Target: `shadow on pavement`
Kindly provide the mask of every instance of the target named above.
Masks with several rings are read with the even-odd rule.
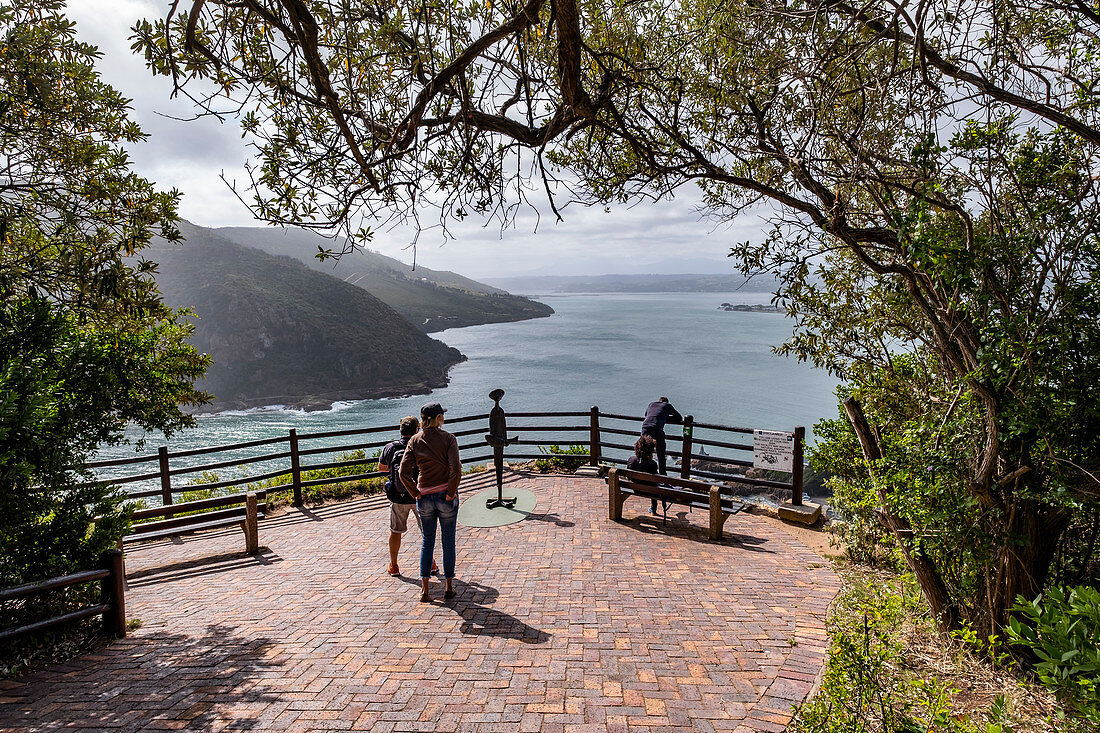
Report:
[[[279,702],[279,696],[266,691],[261,681],[276,675],[280,665],[269,658],[274,644],[270,639],[237,636],[235,627],[211,624],[198,637],[159,633],[125,638],[94,654],[13,681],[17,684],[4,690],[5,703],[0,708],[0,730],[36,730],[46,728],[74,728],[84,730],[118,729],[132,731],[171,727],[192,730],[213,730],[225,721],[226,713],[218,711],[226,705],[258,712]],[[267,730],[272,722],[233,715],[232,728],[240,730]]]
[[[518,618],[491,607],[500,594],[495,588],[480,583],[455,579],[453,585],[456,597],[447,601],[442,598],[442,577],[432,577],[432,605],[448,607],[455,611],[463,620],[458,632],[466,635],[493,636],[515,639],[526,644],[545,644],[552,638],[551,634],[530,626]],[[400,581],[420,587],[420,580],[401,576]]]
[[[475,582],[463,581],[456,578],[453,582],[456,596],[453,600],[443,601],[464,619],[459,630],[462,634],[494,636],[515,639],[526,644],[544,644],[552,638],[550,634],[530,626],[519,619],[485,604],[492,604],[497,598],[499,594],[495,588]]]
[[[670,515],[667,522],[663,522],[660,516],[646,514],[620,520],[617,523],[647,534],[658,534],[707,544],[734,545],[751,552],[775,554],[775,551],[764,547],[768,540],[751,535],[743,534],[732,531],[731,526],[736,521],[735,516],[728,519],[723,532],[723,539],[719,541],[712,540],[707,536],[709,516],[701,512],[697,515],[701,524],[689,520],[689,511],[679,511],[674,515]]]
[[[250,566],[268,566],[281,562],[283,559],[265,547],[261,547],[261,553],[257,555],[249,555],[242,551],[209,556],[150,567],[126,573],[127,586],[137,588],[189,578],[215,574]]]
[[[557,526],[567,528],[576,526],[574,522],[568,520],[564,520],[556,513],[531,513],[526,516],[525,520],[541,521],[554,524]]]

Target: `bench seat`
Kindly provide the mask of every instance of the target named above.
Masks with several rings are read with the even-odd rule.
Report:
[[[739,512],[744,508],[744,504],[727,493],[723,494],[722,487],[691,480],[667,476],[661,476],[625,469],[611,468],[608,473],[607,480],[609,491],[609,520],[621,521],[623,503],[632,495],[709,511],[709,538],[716,540],[721,540],[724,523],[728,517]],[[661,483],[655,484],[655,479]]]
[[[200,523],[169,527],[144,531],[136,531],[126,536],[125,541],[140,541],[166,538],[199,531],[242,525],[246,521],[243,513],[239,516],[219,519]],[[260,520],[264,519],[264,514],[258,512],[256,518]],[[160,523],[147,523],[151,525]]]

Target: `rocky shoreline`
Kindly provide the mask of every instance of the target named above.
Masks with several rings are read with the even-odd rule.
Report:
[[[197,415],[206,415],[231,411],[255,410],[265,408],[280,408],[310,412],[325,411],[331,409],[334,403],[367,400],[401,398],[416,395],[429,394],[432,390],[446,387],[449,383],[449,370],[464,359],[449,366],[446,372],[437,380],[399,385],[356,388],[305,395],[274,395],[254,398],[233,400],[216,400],[204,405],[194,406],[187,410],[188,414]]]

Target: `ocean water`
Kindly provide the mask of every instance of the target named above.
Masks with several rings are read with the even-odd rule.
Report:
[[[403,415],[419,415],[419,407],[427,401],[441,401],[451,417],[486,413],[493,405],[487,394],[498,387],[506,392],[501,404],[508,412],[553,410],[584,411],[595,405],[605,412],[641,416],[647,404],[664,394],[680,412],[702,422],[776,430],[805,426],[810,441],[815,421],[836,415],[835,379],[810,365],[774,355],[770,347],[788,338],[792,323],[780,313],[724,312],[717,308],[723,302],[742,304],[768,303],[766,293],[611,294],[535,296],[557,311],[548,318],[454,329],[432,335],[463,352],[469,360],[452,368],[449,387],[405,398],[336,403],[330,410],[308,412],[278,407],[198,416],[196,427],[166,440],[159,434],[128,436],[147,440],[143,455],[165,444],[175,451],[286,435],[291,427],[302,433],[341,430],[398,423]],[[103,450],[100,459],[134,456],[132,445]]]

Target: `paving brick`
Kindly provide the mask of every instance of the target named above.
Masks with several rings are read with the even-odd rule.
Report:
[[[441,581],[432,580],[433,603],[419,604],[419,579],[387,576],[388,506],[377,497],[268,517],[260,526],[266,553],[256,559],[239,554],[239,530],[218,531],[128,548],[128,613],[144,622],[131,636],[83,658],[25,678],[0,682],[0,730],[286,730],[454,731],[528,733],[611,731],[780,731],[811,688],[825,656],[824,615],[841,582],[820,559],[772,521],[743,513],[730,518],[724,542],[707,540],[705,513],[675,512],[666,524],[647,514],[647,502],[628,501],[622,523],[606,520],[606,486],[598,479],[507,473],[508,485],[534,491],[539,505],[525,521],[502,528],[458,529],[457,599],[443,602]],[[403,544],[400,567],[415,571],[420,538],[414,529]],[[490,486],[491,473],[467,477],[466,493]]]

